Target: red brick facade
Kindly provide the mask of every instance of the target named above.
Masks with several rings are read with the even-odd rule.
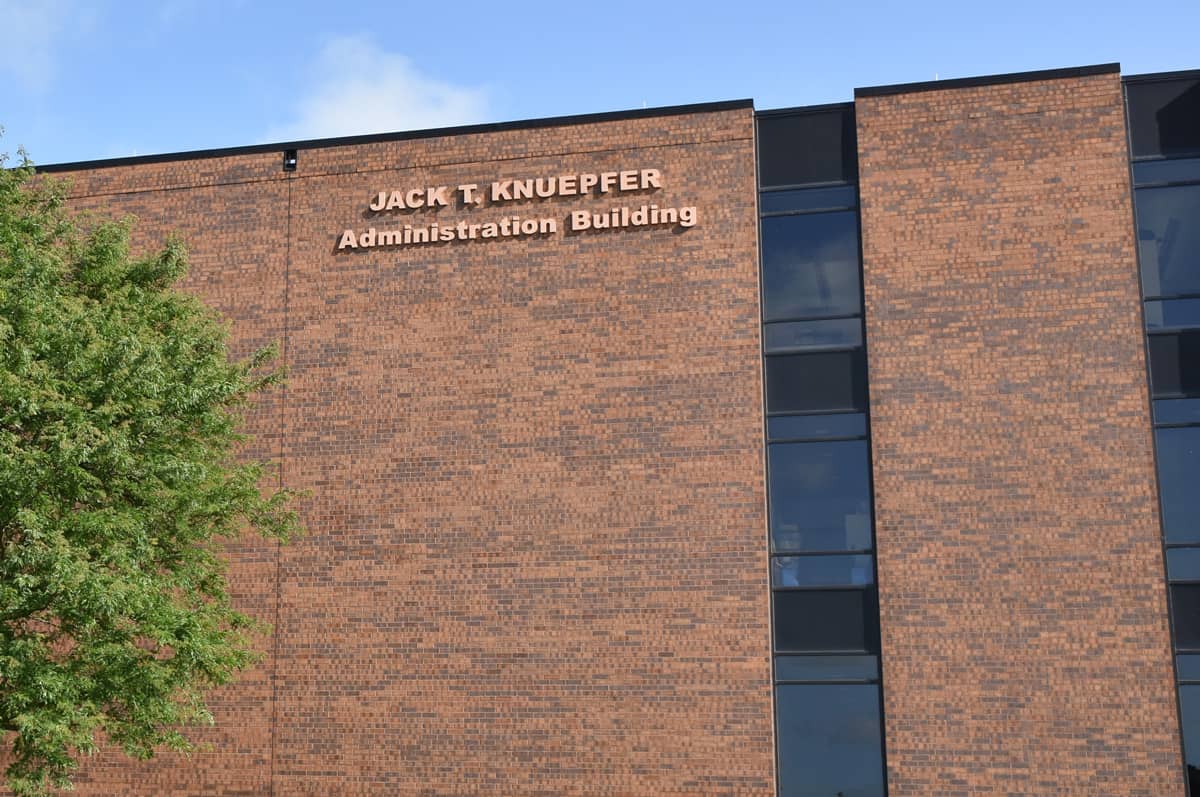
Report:
[[[138,764],[110,754],[90,760],[78,779],[81,795],[771,795],[775,793],[753,111],[731,107],[300,149],[296,171],[283,171],[280,151],[104,166],[69,173],[76,208],[137,214],[136,245],[144,250],[175,230],[192,246],[189,286],[231,320],[238,353],[281,341],[290,381],[252,413],[253,454],[282,461],[282,483],[312,493],[302,508],[309,535],[286,548],[246,539],[231,555],[237,603],[273,626],[262,665],[213,698],[217,726],[197,734],[210,750]],[[891,797],[994,794],[1179,795],[1184,789],[1150,425],[1121,78],[1095,70],[1067,77],[863,93],[856,101],[888,786]],[[367,205],[379,191],[647,168],[662,172],[661,189],[376,214]],[[505,214],[558,219],[558,234],[339,251],[341,231],[491,220]],[[697,207],[698,223],[570,233],[569,212],[648,204]]]
[[[867,329],[870,371],[887,753],[891,797],[966,794],[1178,795],[1184,793],[1156,495],[1121,85],[1117,74],[858,98],[857,109]]]
[[[284,483],[312,493],[303,510],[309,535],[282,550],[251,541],[238,553],[232,576],[241,604],[276,627],[264,664],[216,699],[212,751],[134,765],[118,757],[97,758],[79,779],[81,794],[301,795],[486,794],[770,794],[773,790],[768,582],[765,532],[752,109],[743,109],[302,150],[295,173],[282,171],[280,152],[88,170],[73,174],[76,205],[138,215],[137,241],[147,247],[177,229],[193,250],[190,286],[232,319],[240,351],[280,339],[290,373],[288,386],[254,415],[258,451],[282,456]],[[695,227],[661,227],[337,252],[341,230],[521,214],[552,217],[645,202],[698,208]],[[661,191],[534,200],[504,206],[371,216],[366,207],[377,191],[638,168],[661,170]]]

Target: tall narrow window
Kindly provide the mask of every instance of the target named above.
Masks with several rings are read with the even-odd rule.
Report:
[[[876,588],[868,425],[868,396],[852,107],[758,115],[763,331],[774,657],[779,795],[786,797],[879,797],[886,793],[881,709],[878,600]]]
[[[1200,79],[1170,79],[1126,83],[1140,264],[1145,311],[1160,501],[1179,692],[1179,705],[1189,788],[1192,797],[1200,797],[1200,491],[1196,490],[1200,471]]]

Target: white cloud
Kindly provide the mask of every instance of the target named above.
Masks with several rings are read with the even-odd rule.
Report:
[[[193,18],[200,9],[200,4],[195,0],[160,0],[157,11],[158,23],[165,28],[172,28]]]
[[[278,141],[410,130],[473,123],[486,117],[487,97],[483,88],[460,86],[438,80],[422,73],[403,55],[383,51],[366,37],[340,37],[329,41],[319,54],[313,69],[312,88],[297,104],[292,122],[269,129],[264,140]]]
[[[52,83],[57,64],[56,44],[75,13],[66,3],[59,0],[0,0],[0,59],[0,75],[9,75],[26,90],[41,91]]]

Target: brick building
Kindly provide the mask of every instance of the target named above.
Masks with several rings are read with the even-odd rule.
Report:
[[[175,230],[191,245],[190,288],[231,319],[239,352],[281,341],[290,383],[253,412],[254,454],[280,460],[285,484],[312,492],[303,509],[309,535],[284,549],[249,538],[229,554],[238,604],[274,626],[262,665],[213,699],[217,725],[199,735],[208,750],[136,764],[108,755],[91,760],[77,781],[83,795],[441,794],[766,795],[1186,794],[1187,763],[1200,763],[1200,455],[1200,72],[1126,77],[1109,65],[857,90],[852,104],[757,112],[748,101],[44,167],[70,178],[75,207],[137,216],[136,243],[147,248]]]

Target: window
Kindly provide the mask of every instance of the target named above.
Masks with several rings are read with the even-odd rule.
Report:
[[[1157,400],[1153,402],[1154,420],[1156,424],[1200,424],[1200,399],[1177,399],[1175,400]]]
[[[867,585],[874,582],[873,557],[869,555],[822,555],[818,556],[777,556],[772,559],[772,587],[777,588],[824,586]]]
[[[764,370],[766,395],[774,657],[778,729],[779,795],[882,797],[886,792],[880,712],[878,600],[875,581],[867,414],[868,401],[862,311],[853,108],[847,106],[810,113],[760,115],[758,119]]]
[[[768,461],[770,501],[770,522],[773,545],[777,552],[804,551],[864,551],[872,548],[868,452],[866,440],[768,444]]]
[[[826,111],[784,115],[762,114],[757,118],[757,130],[760,188],[832,182],[855,182],[857,161],[853,107],[843,107]]]
[[[765,192],[761,194],[759,209],[762,214],[800,211],[805,212],[850,209],[857,206],[857,188],[852,185],[825,188],[790,190]]]
[[[1131,151],[1138,160],[1133,166],[1139,247],[1155,431],[1160,504],[1166,556],[1175,653],[1200,652],[1200,492],[1196,489],[1200,460],[1200,158],[1192,157],[1200,153],[1200,80],[1169,79],[1132,82],[1126,86]],[[1200,655],[1176,655],[1176,662],[1189,794],[1200,797]]]
[[[1144,292],[1147,298],[1194,294],[1200,294],[1200,185],[1182,185],[1168,187],[1140,189],[1136,192],[1139,246]]]
[[[1178,677],[1180,681],[1200,681],[1200,655],[1181,655],[1176,657]]]
[[[1200,473],[1200,427],[1181,427],[1177,428],[1158,428],[1156,432],[1158,468],[1164,532],[1167,543],[1200,543],[1200,492],[1197,488],[1197,478]]]
[[[762,252],[764,321],[853,315],[861,312],[857,215],[854,211],[768,217],[762,219]]]
[[[1181,651],[1200,651],[1200,584],[1182,583],[1175,583],[1170,586],[1176,650]]]
[[[768,413],[793,412],[822,412],[856,410],[865,410],[867,402],[866,369],[865,357],[862,348],[848,351],[827,352],[767,357],[765,363],[766,389],[766,406]]]
[[[1200,794],[1200,685],[1183,685],[1179,687],[1187,775],[1190,794],[1195,795]]]
[[[1132,154],[1135,158],[1152,157],[1176,157],[1200,152],[1200,80],[1184,79],[1133,83],[1127,87],[1128,111]]]
[[[809,682],[857,680],[862,681],[877,681],[879,677],[878,657],[871,655],[809,655],[791,656],[783,655],[775,658],[776,678],[777,682]]]
[[[1200,396],[1200,328],[1169,334],[1157,334],[1149,336],[1152,393],[1154,398],[1184,398]]]
[[[878,643],[878,610],[876,592],[872,587],[859,589],[775,591],[774,596],[774,615],[775,647],[777,652],[821,652],[827,651],[876,653]]]
[[[818,348],[841,347],[857,347],[862,345],[861,321],[858,317],[827,320],[772,323],[763,325],[764,350],[769,354],[800,351]]]
[[[1145,302],[1146,325],[1150,329],[1158,329],[1193,326],[1200,327],[1200,299],[1180,299],[1178,300],[1150,301]]]
[[[1200,548],[1181,548],[1179,549],[1168,549],[1167,554],[1167,563],[1168,579],[1174,581],[1195,581],[1200,582]]]
[[[795,440],[806,439],[867,437],[866,415],[862,413],[846,413],[833,415],[798,415],[769,417],[766,422],[768,439],[772,441]]]
[[[837,684],[809,685],[782,684],[776,687],[779,755],[779,796],[787,797],[882,797],[884,791],[878,686]]]
[[[1189,182],[1200,181],[1200,157],[1190,159],[1181,159],[1146,161],[1134,164],[1133,171],[1135,185],[1160,184],[1178,182]]]

